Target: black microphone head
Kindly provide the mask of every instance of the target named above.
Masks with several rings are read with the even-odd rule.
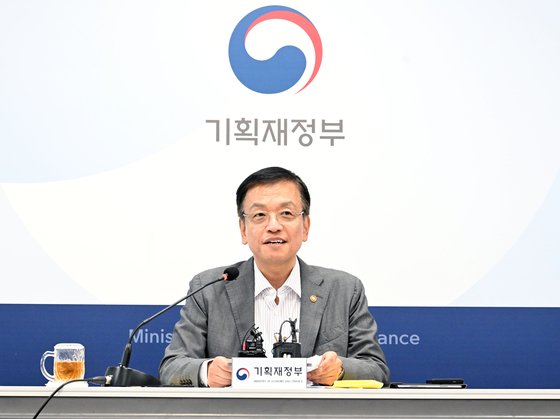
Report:
[[[239,270],[235,267],[227,267],[229,268],[225,269],[224,273],[227,277],[226,280],[231,281],[236,280],[239,275]]]

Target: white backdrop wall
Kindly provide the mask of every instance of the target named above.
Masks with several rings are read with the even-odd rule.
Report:
[[[319,72],[303,91],[318,57],[309,36],[295,23],[279,19],[262,22],[251,31],[245,43],[250,56],[266,61],[283,45],[296,45],[308,59],[305,74],[292,88],[278,94],[262,94],[243,86],[231,69],[228,48],[234,28],[246,15],[270,2],[2,1],[0,13],[0,304],[167,304],[186,291],[188,280],[199,271],[249,258],[249,249],[241,244],[235,206],[235,188],[249,173],[267,166],[280,165],[300,174],[311,190],[311,235],[299,254],[307,263],[347,270],[364,280],[370,306],[480,306],[559,307],[560,283],[560,78],[560,3],[553,1],[286,1],[281,4],[305,15],[317,29],[323,48]],[[236,120],[257,120],[256,142],[239,140]],[[301,146],[295,120],[316,123],[310,146]],[[273,141],[271,130],[278,137],[278,120],[286,125],[286,144]],[[330,140],[323,124],[342,124],[337,140]]]

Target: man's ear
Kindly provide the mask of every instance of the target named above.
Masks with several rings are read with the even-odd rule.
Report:
[[[308,240],[308,236],[310,227],[310,217],[308,216],[306,216],[304,221],[303,230],[303,242],[305,242]]]
[[[239,222],[239,226],[241,234],[242,242],[245,245],[249,244],[248,243],[246,232],[246,227],[242,219],[240,217]]]

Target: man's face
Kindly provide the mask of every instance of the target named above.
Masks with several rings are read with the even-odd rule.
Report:
[[[258,267],[262,270],[283,268],[290,269],[295,265],[296,255],[303,242],[307,241],[310,224],[309,216],[298,215],[292,222],[279,222],[275,216],[271,216],[268,222],[258,225],[245,218],[244,222],[240,220],[240,228],[243,244],[248,244],[254,256]],[[280,182],[270,185],[256,185],[248,191],[245,197],[243,209],[246,215],[255,211],[266,211],[270,213],[276,213],[283,210],[293,210],[298,213],[303,210],[301,202],[300,194],[295,183],[291,182]]]

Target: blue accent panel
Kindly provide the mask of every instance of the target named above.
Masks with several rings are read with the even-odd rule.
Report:
[[[439,378],[464,378],[470,388],[538,388],[543,389],[560,388],[560,357],[558,353],[560,346],[560,309],[556,308],[435,307],[369,307],[377,322],[380,335],[417,335],[419,339],[418,345],[395,343],[396,338],[382,346],[391,370],[391,381],[423,383],[426,379]]]
[[[103,375],[109,366],[118,366],[121,360],[124,348],[128,340],[130,330],[163,308],[159,306],[103,305],[33,305],[5,304],[0,306],[0,328],[3,338],[0,347],[0,386],[15,385],[43,386],[46,382],[39,368],[40,358],[45,351],[50,350],[58,343],[82,343],[86,349],[86,378]],[[165,342],[165,334],[172,333],[174,324],[179,318],[180,307],[178,306],[153,321],[141,330],[140,340],[133,342],[130,367],[157,376],[159,364],[162,358],[167,343],[161,343],[162,328]],[[47,360],[47,369],[52,372],[52,360]]]
[[[369,307],[379,325],[379,336],[392,373],[392,381],[421,382],[433,378],[464,378],[470,388],[560,388],[560,357],[557,352],[560,347],[560,308],[475,308],[453,307]],[[0,386],[17,385],[41,386],[46,382],[39,370],[39,360],[44,352],[63,342],[78,342],[86,346],[86,377],[103,375],[109,366],[118,366],[130,330],[164,307],[158,306],[76,305],[18,305],[0,304],[0,330],[2,334],[0,349]],[[157,376],[158,367],[174,325],[179,317],[180,307],[176,307],[144,327],[133,344],[130,367]]]

